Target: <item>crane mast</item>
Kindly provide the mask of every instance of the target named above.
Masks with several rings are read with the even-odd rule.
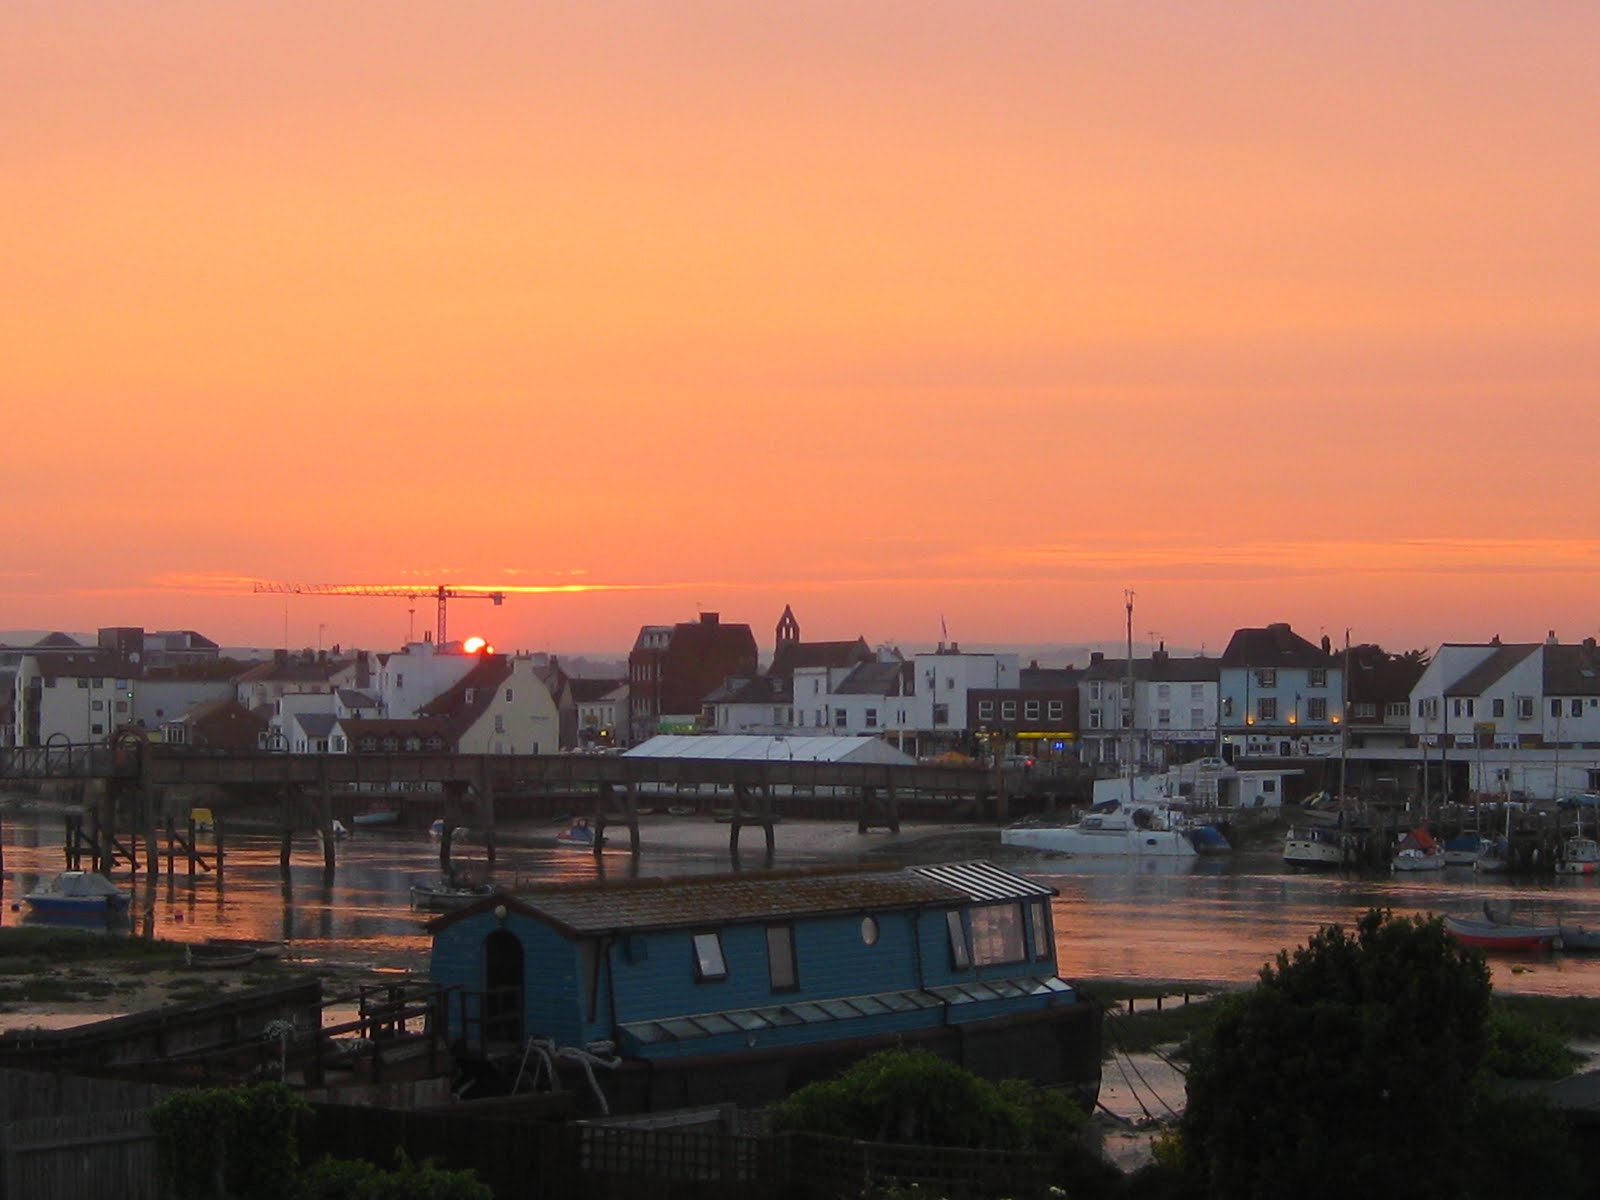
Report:
[[[395,585],[307,584],[258,582],[252,587],[255,593],[332,596],[358,596],[404,598],[414,601],[420,597],[431,596],[437,600],[436,644],[442,646],[447,639],[447,602],[452,599],[485,599],[498,606],[504,602],[505,593],[488,589],[442,585],[432,588],[423,588]]]

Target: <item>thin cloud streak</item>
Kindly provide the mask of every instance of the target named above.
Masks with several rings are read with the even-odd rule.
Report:
[[[703,593],[836,588],[1006,584],[1020,581],[1076,583],[1097,578],[1228,584],[1257,580],[1361,575],[1371,577],[1428,576],[1563,575],[1592,571],[1600,560],[1600,539],[1439,539],[1297,543],[1273,541],[1219,546],[1151,542],[1129,547],[1092,543],[998,546],[904,557],[893,563],[832,562],[826,575],[565,582],[543,584],[449,581],[443,586],[474,591],[496,591],[511,595],[544,595],[695,591]],[[274,581],[224,572],[168,572],[137,586],[73,589],[73,595],[129,595],[178,592],[318,595],[317,591],[255,593],[256,586]],[[307,586],[412,589],[419,599],[431,595],[435,587],[402,582]]]

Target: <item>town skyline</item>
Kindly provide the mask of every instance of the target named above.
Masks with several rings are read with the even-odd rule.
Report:
[[[250,594],[253,581],[483,587],[508,592],[504,607],[460,605],[456,627],[521,650],[624,651],[639,627],[717,610],[758,630],[793,603],[809,637],[974,645],[1121,639],[1123,588],[1136,590],[1135,640],[1219,648],[1232,628],[1269,623],[1408,649],[1447,640],[1577,641],[1600,628],[1596,394],[1600,394],[1600,168],[1583,114],[1600,110],[1600,7],[1576,5],[1275,6],[1050,3],[882,5],[598,3],[470,9],[427,2],[384,13],[292,1],[262,9],[155,0],[120,11],[22,2],[0,11],[7,177],[0,217],[13,231],[0,310],[0,399],[8,443],[0,627],[81,630],[132,620],[243,645],[394,645],[432,626],[426,601],[290,601]]]

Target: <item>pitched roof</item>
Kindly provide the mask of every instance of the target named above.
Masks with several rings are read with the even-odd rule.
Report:
[[[493,703],[501,684],[511,677],[514,669],[508,656],[501,654],[485,654],[473,668],[450,688],[419,708],[418,717],[433,717],[446,721],[455,736],[471,727]]]
[[[1242,628],[1235,631],[1220,660],[1222,666],[1261,668],[1327,667],[1335,664],[1332,656],[1293,632],[1288,623],[1274,623],[1262,628]]]
[[[650,738],[625,752],[623,757],[646,758],[675,758],[748,761],[841,762],[863,764],[911,765],[916,761],[881,738],[864,736],[717,734],[676,735],[661,734]]]
[[[749,678],[731,678],[705,697],[705,703],[744,704],[790,704],[793,699],[792,679],[785,677],[757,676]]]
[[[781,676],[792,675],[795,670],[806,668],[841,668],[871,661],[874,655],[863,637],[850,641],[824,641],[818,642],[786,641],[778,644],[768,674]]]
[[[192,707],[183,713],[163,723],[168,724],[177,724],[194,725],[205,721],[232,708],[237,708],[241,713],[258,720],[257,715],[246,710],[232,697],[225,698],[202,702]],[[266,722],[261,722],[264,728]]]
[[[351,741],[364,736],[387,737],[421,736],[426,737],[436,735],[447,738],[451,735],[447,721],[437,718],[351,718],[339,718],[337,722]]]
[[[1497,647],[1483,660],[1445,688],[1443,692],[1444,696],[1476,697],[1501,678],[1512,668],[1538,650],[1539,646],[1535,644],[1512,644]]]
[[[579,677],[569,677],[569,686],[576,703],[594,703],[606,698],[626,681],[621,679],[599,679]]]
[[[64,649],[83,648],[83,644],[66,634],[58,631],[47,635],[32,645],[34,649]]]
[[[330,713],[304,712],[293,715],[293,719],[298,723],[301,729],[308,737],[319,738],[329,736],[338,722],[338,717]]]
[[[1389,654],[1376,646],[1364,645],[1351,648],[1345,682],[1347,698],[1353,702],[1387,702],[1407,700],[1426,668],[1426,664],[1418,658]]]
[[[349,708],[375,708],[379,706],[379,701],[371,695],[357,689],[341,688],[337,692],[337,696],[340,703]]]
[[[1019,672],[1019,689],[1043,691],[1048,690],[1069,690],[1075,687],[1084,674],[1083,670],[1074,667],[1056,668],[1045,668],[1032,666],[1023,668]]]
[[[1214,682],[1220,679],[1221,660],[1204,657],[1173,657],[1162,651],[1149,658],[1134,658],[1132,673],[1135,680],[1157,682]],[[1124,658],[1103,658],[1093,661],[1082,671],[1081,678],[1087,680],[1125,680],[1129,675],[1128,660]]]
[[[875,866],[843,866],[541,886],[523,892],[497,894],[464,909],[437,918],[427,926],[434,934],[469,916],[501,904],[532,918],[542,919],[573,936],[730,925],[846,913],[956,906],[966,902],[1055,895],[1055,890],[982,862],[885,869]]]
[[[82,650],[78,653],[53,652],[36,656],[34,660],[41,675],[46,678],[99,677],[130,673],[135,669],[118,656],[109,652]]]
[[[908,694],[914,671],[914,664],[898,661],[889,662],[869,661],[858,665],[841,681],[833,689],[835,694],[868,695],[882,696]]]
[[[1594,641],[1574,645],[1548,644],[1543,645],[1543,690],[1546,696],[1585,696],[1600,695],[1600,666]]]
[[[301,655],[267,660],[247,670],[237,678],[238,683],[269,682],[324,682],[355,664],[353,660],[330,657],[310,658]]]

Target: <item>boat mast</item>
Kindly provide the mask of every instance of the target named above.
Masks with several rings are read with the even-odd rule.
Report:
[[[1127,710],[1124,723],[1126,730],[1126,747],[1124,757],[1124,774],[1128,781],[1128,802],[1133,803],[1133,758],[1135,747],[1135,716],[1133,650],[1133,629],[1134,589],[1125,589],[1127,659],[1126,664],[1126,684]]]
[[[1340,766],[1338,804],[1341,810],[1346,801],[1348,729],[1351,708],[1349,695],[1350,687],[1350,631],[1347,626],[1345,633],[1342,672],[1342,686],[1343,708],[1340,725]]]

